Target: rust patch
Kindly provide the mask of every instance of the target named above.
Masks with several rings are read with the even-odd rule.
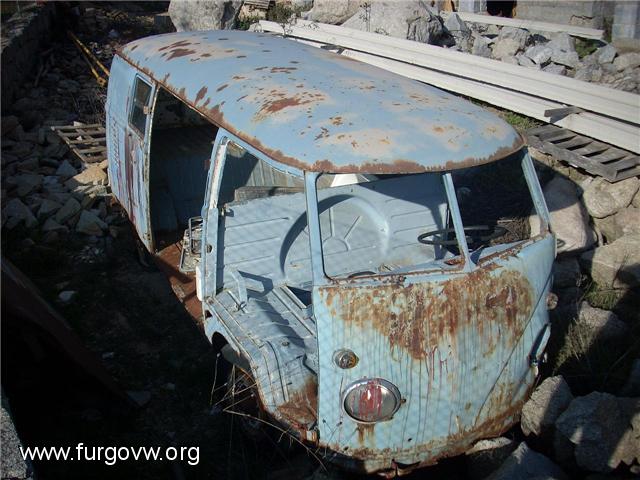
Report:
[[[181,40],[165,46],[158,49],[158,51],[170,50],[171,49],[182,47],[186,47],[192,44],[190,42],[186,40]]]
[[[231,78],[234,80],[242,80],[246,79],[246,77],[237,75],[235,75]]]
[[[323,127],[320,128],[321,132],[313,139],[318,140],[319,140],[323,138],[327,138],[329,135],[329,131],[327,128]]]
[[[356,428],[358,437],[358,442],[361,446],[367,444],[369,438],[373,438],[375,434],[374,429],[375,431],[375,424],[358,424]]]
[[[460,277],[456,277],[440,283],[413,284],[406,286],[401,283],[365,288],[325,287],[327,306],[340,306],[345,324],[365,331],[373,328],[388,339],[392,352],[405,352],[415,359],[429,361],[439,345],[448,345],[455,351],[462,329],[484,339],[485,354],[494,351],[497,342],[501,342],[508,348],[514,346],[525,327],[533,308],[533,291],[527,279],[520,272],[502,271],[492,275],[493,266],[487,266]]]
[[[196,96],[195,101],[196,104],[200,101],[205,97],[207,91],[207,87],[205,86],[203,86],[198,92]]]
[[[184,48],[177,48],[173,50],[172,50],[168,56],[167,55],[166,61],[168,61],[174,58],[177,58],[194,54],[197,51]]]
[[[272,67],[269,72],[273,74],[278,73],[284,73],[289,74],[298,69],[295,67]]]
[[[202,303],[197,299],[195,274],[180,272],[176,265],[179,265],[181,253],[181,242],[166,246],[153,257],[155,263],[169,279],[172,290],[188,312],[196,321],[198,325],[202,328]]]
[[[219,92],[223,90],[228,87],[228,84],[224,84],[220,86],[215,90],[218,92]]]
[[[318,393],[317,395],[318,386],[316,380],[309,378],[301,390],[290,392],[288,401],[277,407],[277,411],[285,418],[287,422],[295,426],[300,429],[305,430],[317,421],[317,411]]]
[[[525,144],[523,138],[518,134],[512,144],[498,149],[492,154],[485,157],[470,157],[460,160],[451,160],[432,166],[425,166],[413,161],[400,158],[390,160],[386,160],[382,163],[370,162],[355,164],[337,165],[327,159],[319,160],[314,162],[304,161],[286,154],[278,149],[271,148],[265,145],[256,138],[236,128],[225,120],[218,105],[208,109],[193,105],[192,101],[186,98],[184,88],[178,89],[167,83],[161,82],[163,87],[176,95],[198,111],[218,126],[224,128],[274,160],[301,170],[325,173],[368,173],[372,174],[403,173],[420,173],[461,169],[489,163],[507,156],[521,149]],[[281,99],[274,102],[265,102],[260,110],[254,117],[257,121],[268,114],[270,107],[277,111],[290,106],[295,106],[320,101],[316,100],[304,99],[302,92],[292,99]],[[155,74],[147,68],[139,65],[130,59],[120,50],[117,54],[134,67],[142,71],[157,81]],[[336,56],[336,59],[361,63],[348,57]],[[269,68],[265,66],[256,68],[258,70]]]
[[[343,124],[343,121],[341,116],[337,116],[333,117],[329,117],[331,118],[329,119],[332,124],[336,126],[339,126]]]

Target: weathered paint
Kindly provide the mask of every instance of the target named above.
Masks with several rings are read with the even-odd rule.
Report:
[[[288,172],[305,175],[308,227],[313,275],[313,313],[318,331],[312,332],[293,322],[305,344],[287,354],[288,334],[278,331],[249,339],[245,323],[259,323],[266,333],[273,323],[263,309],[243,310],[229,295],[229,287],[217,294],[215,268],[203,271],[204,329],[209,337],[220,332],[249,359],[264,409],[301,437],[323,446],[328,458],[360,470],[401,472],[465,451],[475,440],[501,433],[514,422],[536,376],[529,358],[540,350],[538,339],[547,328],[546,304],[554,246],[553,237],[546,231],[534,240],[472,260],[466,253],[450,270],[330,280],[324,271],[315,183],[317,172],[372,173],[409,173],[450,170],[493,161],[520,148],[523,140],[507,124],[478,107],[433,88],[324,51],[264,35],[233,32],[192,32],[153,37],[131,43],[114,60],[107,105],[110,170],[115,194],[124,205],[148,249],[153,247],[149,228],[148,156],[150,119],[144,137],[134,138],[128,122],[134,76],[143,74],[153,86],[162,85],[221,128],[216,145],[227,135],[282,165]],[[397,385],[404,401],[392,419],[376,424],[359,424],[345,414],[341,401],[344,390],[351,382],[380,377]],[[173,277],[174,289],[189,285],[189,292],[179,291],[190,311],[199,309],[192,278]],[[340,369],[333,361],[336,350],[352,349],[360,360],[352,369]],[[529,163],[527,175],[539,215],[545,205]],[[210,189],[205,202],[216,215],[205,217],[217,232],[218,212],[215,195]],[[217,155],[208,180],[218,186],[221,163]],[[319,347],[312,373],[305,361],[311,345]],[[177,263],[176,251],[165,251],[168,270]],[[461,239],[459,211],[451,210]],[[287,307],[287,313],[302,318],[305,312]],[[456,207],[452,184],[448,191],[449,203]],[[276,284],[266,295],[278,297]],[[374,397],[367,408],[378,409]]]
[[[333,53],[268,35],[248,32],[209,31],[167,34],[137,40],[123,47],[119,55],[215,123],[279,162],[307,171],[354,173],[410,173],[456,169],[489,162],[503,157],[521,148],[523,140],[507,123],[478,106],[432,87]]]
[[[546,330],[548,320],[546,298],[550,285],[550,270],[553,259],[554,237],[548,234],[480,260],[471,273],[441,274],[395,277],[395,281],[383,283],[371,278],[326,283],[313,289],[313,305],[318,327],[319,363],[319,445],[344,455],[342,461],[353,468],[369,472],[383,470],[403,472],[409,466],[427,465],[463,452],[479,439],[499,435],[516,421],[535,379],[536,372],[531,363],[537,339]],[[344,389],[355,380],[382,377],[398,387],[405,401],[391,420],[373,424],[361,424],[349,418],[340,402]],[[361,359],[353,369],[340,369],[333,361],[334,352],[346,348],[351,350]]]
[[[134,91],[135,78],[140,77],[152,86],[150,102],[155,98],[155,87],[152,81],[117,56],[112,63],[106,107],[107,121],[106,135],[109,164],[109,175],[112,191],[127,213],[140,239],[149,250],[153,250],[149,210],[149,170],[148,156],[152,114],[147,116],[145,132],[141,133],[131,127],[129,119]]]

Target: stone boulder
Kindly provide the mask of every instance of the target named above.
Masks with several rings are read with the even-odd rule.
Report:
[[[590,248],[596,241],[595,235],[589,224],[589,217],[578,195],[577,186],[570,180],[561,176],[556,176],[544,186],[544,194],[551,218],[551,226],[560,241],[558,253],[576,253]],[[534,215],[530,217],[531,232],[538,232],[540,228],[539,217]]]
[[[533,45],[525,50],[524,55],[529,58],[537,64],[544,65],[550,60],[553,53],[553,49],[541,44]]]
[[[597,308],[590,306],[586,301],[581,303],[578,312],[577,324],[586,327],[590,332],[591,339],[596,342],[607,341],[619,339],[629,333],[629,329],[626,323],[620,320],[616,314],[610,311]]]
[[[65,159],[59,166],[56,171],[55,174],[62,177],[70,177],[74,176],[78,173],[76,169],[73,167],[69,161]]]
[[[243,2],[242,0],[171,0],[168,11],[171,20],[177,31],[216,30],[233,28]]]
[[[618,56],[613,62],[614,65],[618,71],[622,71],[631,68],[637,68],[640,64],[640,53],[633,52],[631,53],[626,53]]]
[[[575,80],[580,80],[588,82],[596,82],[600,81],[603,75],[603,72],[599,65],[579,65],[574,76]]]
[[[108,179],[107,173],[98,165],[91,165],[80,173],[72,177],[64,183],[69,190],[77,189],[75,188],[90,185],[104,185],[107,183]]]
[[[539,436],[543,434],[548,433],[555,423],[557,419],[565,410],[573,400],[573,396],[569,387],[562,376],[546,378],[535,390],[523,408],[521,416],[521,429],[526,436],[533,435]]]
[[[406,1],[392,2],[382,1],[380,2],[370,2],[368,18],[364,7],[360,7],[342,26],[359,30],[381,33],[395,37],[405,39],[409,38],[410,26],[414,24],[413,28],[418,30],[416,37],[411,39],[425,43],[432,43],[442,36],[444,30],[440,19],[431,13],[424,3],[417,1]]]
[[[486,38],[478,34],[474,39],[471,52],[474,56],[475,55],[481,56],[486,58],[490,58],[492,54],[492,51]]]
[[[66,222],[76,215],[81,210],[81,206],[78,201],[71,197],[67,201],[56,213],[54,218],[57,223],[62,224]]]
[[[576,68],[580,63],[578,54],[575,51],[571,52],[556,50],[551,54],[551,60],[553,63],[566,66],[570,68]]]
[[[83,233],[88,235],[101,236],[108,227],[108,225],[104,222],[96,215],[92,212],[85,210],[83,210],[76,225],[76,232]]]
[[[609,63],[613,62],[617,54],[617,49],[613,45],[609,44],[600,48],[594,53],[597,58],[597,62],[600,64]]]
[[[450,35],[455,39],[456,45],[461,51],[468,52],[470,51],[474,42],[471,30],[459,16],[457,13],[452,13],[445,19],[444,26]]]
[[[494,43],[492,56],[496,59],[504,60],[504,59],[512,57],[520,50],[520,43],[517,39],[509,38],[499,39]]]
[[[594,218],[595,227],[606,240],[606,242],[610,243],[626,235],[640,235],[640,209],[631,205],[611,216],[600,219]]]
[[[535,478],[543,478],[549,480],[564,480],[568,478],[561,468],[551,460],[545,456],[530,449],[523,441],[510,456],[505,461],[498,470],[494,471],[486,480],[531,480]]]
[[[407,39],[423,43],[432,44],[439,44],[444,36],[444,28],[439,18],[434,15],[425,15],[412,20],[409,24],[408,28]]]
[[[583,268],[589,272],[592,278],[600,287],[629,288],[640,286],[640,235],[628,235],[618,239],[611,243],[583,253],[580,258],[580,262]]]
[[[307,16],[308,20],[324,23],[333,24],[340,24],[353,17],[360,8],[361,0],[314,0],[313,7],[309,12]]]
[[[629,465],[640,459],[640,398],[617,398],[609,393],[593,392],[585,396],[575,398],[564,413],[559,417],[555,424],[556,434],[571,443],[576,464],[584,470],[606,473],[613,471],[622,463]]]
[[[543,71],[557,75],[565,75],[567,71],[565,66],[552,63],[544,67]]]
[[[574,52],[576,51],[575,46],[575,39],[571,36],[566,33],[557,33],[551,36],[551,40],[547,44],[548,47],[555,51]]]
[[[27,205],[26,205],[19,199],[15,198],[7,201],[2,210],[2,222],[4,227],[11,230],[21,224],[30,229],[38,225],[38,221],[37,220]]]
[[[583,201],[590,215],[596,218],[603,218],[614,214],[623,208],[628,206],[640,188],[640,179],[633,177],[614,183],[610,183],[605,179],[598,177],[584,185]]]
[[[479,480],[484,478],[500,467],[505,460],[518,446],[512,439],[504,437],[497,437],[499,438],[486,439],[478,441],[472,448],[465,453],[465,457],[467,466],[467,473],[470,480]]]
[[[515,54],[524,49],[528,42],[530,35],[527,30],[511,27],[503,27],[493,47],[493,57],[497,59],[504,59],[515,56]]]

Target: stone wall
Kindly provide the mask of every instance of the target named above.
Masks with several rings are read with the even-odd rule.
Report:
[[[564,1],[560,2],[538,1],[534,1],[518,2],[516,9],[516,18],[538,21],[550,21],[551,18],[554,23],[566,24],[599,29],[604,28],[606,16],[611,17],[613,13],[612,8],[614,3],[601,0],[593,0],[591,1]]]
[[[2,101],[3,108],[12,104],[15,99],[17,90],[27,77],[37,66],[39,57],[38,53],[50,38],[55,16],[55,6],[50,3],[38,5],[34,4],[23,6],[20,11],[11,16],[2,26],[0,55],[1,61]]]
[[[614,17],[612,28],[612,40],[627,39],[640,39],[640,4],[637,2],[616,2]]]

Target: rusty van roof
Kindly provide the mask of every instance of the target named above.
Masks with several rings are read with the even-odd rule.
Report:
[[[523,144],[522,138],[512,127],[495,115],[467,101],[433,87],[327,51],[267,34],[227,30],[220,31],[184,32],[147,37],[127,44],[118,54],[212,121],[277,161],[308,171],[355,173],[409,173],[450,170],[494,161],[520,149]]]

